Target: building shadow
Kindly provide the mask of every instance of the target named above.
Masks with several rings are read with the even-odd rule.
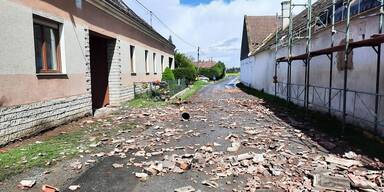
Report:
[[[353,151],[364,156],[382,161],[384,160],[384,143],[382,139],[374,136],[372,134],[362,131],[363,128],[348,124],[343,133],[342,129],[343,123],[336,118],[324,113],[315,111],[307,110],[303,108],[285,100],[258,90],[250,88],[241,83],[236,86],[244,92],[250,95],[263,99],[262,105],[272,111],[277,118],[289,125],[293,128],[299,130],[320,146],[321,150],[329,154],[342,155],[350,151]],[[370,169],[381,169],[375,164],[376,163],[363,158]]]

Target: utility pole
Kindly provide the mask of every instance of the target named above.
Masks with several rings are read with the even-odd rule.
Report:
[[[150,23],[151,27],[153,27],[152,22],[153,13],[154,12],[150,11]]]
[[[200,47],[198,47],[197,54],[197,62],[201,61],[200,60]]]

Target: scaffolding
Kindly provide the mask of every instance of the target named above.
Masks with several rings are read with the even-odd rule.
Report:
[[[315,97],[316,94],[327,108],[329,114],[333,113],[332,105],[332,101],[337,95],[342,96],[343,105],[341,111],[339,105],[339,111],[342,115],[343,125],[342,131],[344,132],[347,120],[347,93],[354,93],[354,105],[360,94],[366,94],[374,97],[375,104],[373,113],[374,119],[374,132],[378,134],[378,127],[381,122],[378,118],[380,101],[384,96],[380,94],[380,79],[381,57],[381,44],[384,43],[384,33],[382,35],[384,15],[384,0],[375,0],[380,3],[379,16],[379,25],[378,34],[374,34],[369,38],[354,42],[350,42],[350,32],[351,6],[354,0],[344,0],[340,1],[332,0],[332,4],[326,13],[328,15],[331,11],[331,45],[327,48],[316,50],[311,50],[313,21],[312,16],[312,1],[308,0],[306,5],[296,5],[290,0],[284,2],[289,4],[289,13],[288,17],[289,21],[288,32],[288,56],[277,58],[279,42],[278,38],[279,30],[276,33],[276,47],[275,51],[276,56],[274,81],[275,85],[275,96],[279,90],[286,93],[287,102],[292,100],[292,87],[297,86],[293,91],[296,101],[302,101],[306,110],[308,111],[310,104],[309,92],[311,88],[313,91],[312,97]],[[356,91],[348,90],[348,59],[353,49],[362,47],[372,47],[377,56],[375,93],[367,93],[360,91]],[[314,86],[310,84],[310,74],[311,58],[326,55],[330,61],[329,87]],[[307,10],[306,28],[307,32],[304,38],[300,36],[302,32],[293,33],[293,25],[292,8],[296,6],[305,6]],[[342,12],[346,24],[345,31],[341,32],[345,34],[345,44],[335,46],[335,37],[336,31],[335,26],[336,8],[336,4],[341,2],[346,10]],[[333,72],[334,52],[344,52],[344,56],[343,60],[344,64],[343,70],[344,74],[343,85],[342,89],[333,88]],[[293,85],[291,79],[292,70],[291,66],[293,61],[302,61],[305,65],[305,76],[304,85]],[[293,39],[306,39],[306,53],[299,55],[292,55]],[[277,67],[281,62],[286,62],[288,66],[287,69],[287,78],[286,87],[277,80]],[[322,98],[316,89],[324,89],[324,95]],[[304,100],[299,99],[304,92]],[[355,106],[353,107],[352,117],[355,113]],[[326,98],[326,91],[328,88],[328,98]],[[358,6],[358,12],[360,9],[360,0]],[[299,88],[304,86],[304,90]],[[286,18],[283,14],[282,19]],[[315,21],[317,24],[318,16]]]

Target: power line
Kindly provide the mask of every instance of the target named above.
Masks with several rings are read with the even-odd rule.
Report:
[[[151,17],[151,26],[152,24],[152,16],[159,21],[160,25],[161,24],[167,29],[176,37],[184,43],[189,46],[194,48],[198,48],[198,46],[196,46],[186,40],[179,35],[175,32],[166,24],[152,11],[148,8],[142,3],[138,0],[133,0],[135,1],[147,11],[150,13]]]

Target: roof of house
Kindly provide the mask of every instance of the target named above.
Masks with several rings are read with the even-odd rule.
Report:
[[[297,15],[292,19],[293,26],[293,30],[296,35],[305,36],[306,36],[307,30],[307,9],[305,9]],[[332,1],[328,0],[317,0],[312,6],[312,21],[314,25],[316,19],[320,14],[326,10],[332,5]],[[269,48],[276,43],[276,30],[275,30],[273,35],[264,40],[264,43],[250,54],[254,55],[259,52],[261,52]],[[286,37],[288,36],[289,30],[287,26],[286,28],[278,30],[278,36],[279,38]]]
[[[212,60],[207,60],[209,61],[204,61],[194,62],[194,64],[196,67],[203,68],[210,68],[214,66],[214,64],[215,66],[217,62],[216,62]]]
[[[150,31],[157,36],[157,38],[161,39],[163,41],[168,43],[173,47],[175,47],[172,42],[165,38],[160,34],[150,25],[144,20],[140,17],[131,9],[128,6],[123,0],[104,0],[106,1],[111,5],[123,12],[125,15],[131,18],[145,28]]]
[[[276,16],[244,16],[243,36],[242,38],[241,59],[248,57],[248,54],[254,51],[260,46],[262,42],[265,38],[276,30]]]

